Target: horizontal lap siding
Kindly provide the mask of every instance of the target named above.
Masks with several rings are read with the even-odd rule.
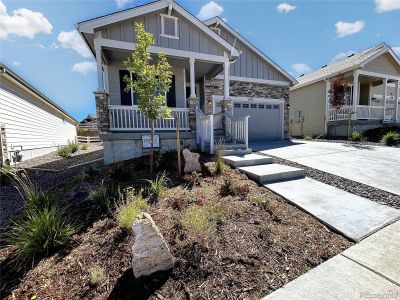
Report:
[[[127,20],[110,25],[102,29],[102,34],[103,38],[129,42],[135,42],[136,36],[134,29],[134,23],[139,22],[145,24],[145,30],[153,34],[156,46],[172,49],[189,51],[193,52],[216,55],[223,56],[224,52],[223,48],[211,37],[181,15],[174,13],[171,15],[178,17],[178,33],[179,39],[168,38],[160,36],[161,32],[161,13],[166,13],[166,11],[149,14]]]
[[[74,125],[65,121],[60,117],[55,115],[44,109],[33,104],[31,99],[28,101],[14,94],[7,90],[0,89],[0,123],[5,123],[8,151],[12,151],[12,147],[21,146],[25,149],[33,149],[55,147],[59,145],[65,145],[70,141],[75,141],[76,135],[76,129]],[[36,150],[35,153],[42,153]]]
[[[387,53],[383,55],[382,55],[377,58],[366,64],[364,69],[368,71],[386,74],[396,76],[400,76],[400,67],[397,66],[397,62],[390,56],[391,55]]]

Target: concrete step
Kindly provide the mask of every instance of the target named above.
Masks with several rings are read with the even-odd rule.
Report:
[[[244,149],[235,149],[223,150],[221,151],[223,156],[242,156],[246,154],[250,154],[252,153],[252,149],[248,148],[246,149],[242,148]]]
[[[242,156],[238,156],[234,155],[226,156],[223,157],[225,162],[229,165],[236,168],[241,167],[252,166],[257,165],[268,164],[272,164],[273,160],[271,157],[267,157],[262,155],[255,154],[251,153],[253,154],[246,154]]]
[[[264,165],[260,165],[241,167],[237,168],[247,174],[249,177],[258,182],[263,184],[273,182],[284,181],[302,178],[306,177],[305,176],[305,171],[302,169],[292,167],[284,165],[274,164],[268,164]]]

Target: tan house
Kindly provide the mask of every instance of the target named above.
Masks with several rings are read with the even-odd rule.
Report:
[[[399,101],[400,61],[389,46],[383,43],[375,47],[351,55],[339,61],[323,66],[318,70],[299,77],[297,85],[293,86],[290,90],[290,132],[292,136],[317,135],[333,135],[334,124],[336,121],[336,132],[338,136],[346,136],[350,117],[350,129],[360,131],[382,126],[382,124],[393,125],[399,124],[400,120]],[[346,104],[339,110],[334,110],[329,104],[329,90],[332,82],[337,78],[339,74],[344,74],[344,78],[351,88],[346,98]]]

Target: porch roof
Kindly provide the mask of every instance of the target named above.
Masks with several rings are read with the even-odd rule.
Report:
[[[296,79],[299,83],[291,88],[294,90],[333,76],[338,75],[336,74],[347,72],[363,66],[368,62],[385,53],[389,52],[400,66],[400,61],[398,57],[394,54],[391,48],[384,43],[379,44],[379,45],[351,55],[343,59],[333,63],[326,65],[319,69],[313,72],[311,72],[300,77]]]

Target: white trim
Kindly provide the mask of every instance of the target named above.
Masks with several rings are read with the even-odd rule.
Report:
[[[280,81],[270,80],[253,78],[234,76],[229,76],[229,79],[232,81],[237,81],[253,83],[265,84],[281,86],[285,86],[289,87],[290,86],[290,82]],[[215,78],[224,80],[224,75],[220,74],[221,75],[217,75]]]
[[[167,55],[172,57],[183,58],[193,58],[200,61],[223,63],[225,62],[225,58],[222,56],[187,51],[183,50],[179,50],[154,46],[149,46],[149,52],[157,54],[163,52]],[[132,51],[136,49],[136,44],[134,43],[101,38],[101,39],[96,40],[96,44],[104,48],[115,49],[120,49],[125,50]]]
[[[219,17],[215,17],[205,21],[203,22],[208,26],[218,22],[218,25],[220,25],[225,29],[228,31],[255,52],[270,64],[273,66],[289,79],[291,80],[293,84],[297,84],[297,80],[288,73],[276,63],[261,51],[248,41],[236,31],[227,24],[221,19]]]
[[[369,76],[373,77],[377,77],[387,79],[396,80],[400,80],[400,76],[395,76],[387,74],[380,73],[367,71],[365,70],[358,70],[359,75]]]
[[[369,63],[385,53],[389,53],[397,63],[400,67],[400,60],[390,47],[385,44],[383,44],[384,46],[384,48],[380,51],[374,55],[370,57],[364,61],[360,64],[361,67],[365,67],[365,65]]]
[[[109,25],[113,23],[119,22],[156,11],[165,8],[169,8],[171,4],[173,9],[184,17],[190,21],[211,37],[227,50],[231,51],[231,55],[235,57],[239,56],[239,51],[233,47],[226,41],[207,26],[191,14],[185,9],[175,2],[171,0],[161,0],[123,11],[78,23],[77,28],[80,33],[85,33],[94,34],[95,29],[101,27]]]
[[[161,32],[160,36],[168,38],[179,39],[178,30],[178,17],[173,16],[164,14],[160,14],[161,20]],[[165,34],[164,29],[164,18],[167,18],[174,19],[175,23],[174,22],[175,31],[175,35],[171,35]]]
[[[190,58],[189,60],[190,76],[190,98],[196,98],[195,85],[195,60],[194,58]]]

